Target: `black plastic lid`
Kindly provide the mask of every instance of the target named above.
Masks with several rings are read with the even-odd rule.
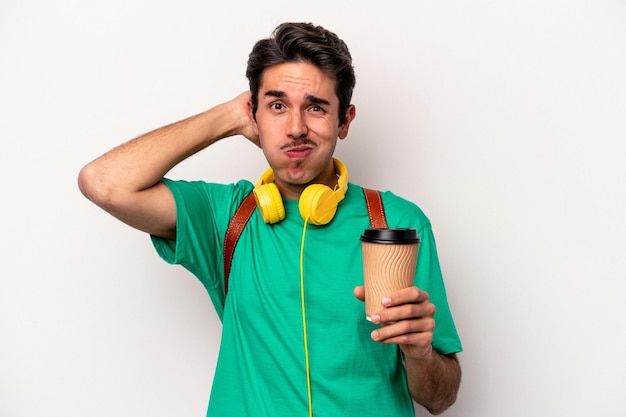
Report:
[[[408,228],[388,228],[384,229],[366,229],[361,236],[361,241],[366,242],[384,244],[406,244],[419,243],[421,240],[417,234],[416,229]]]

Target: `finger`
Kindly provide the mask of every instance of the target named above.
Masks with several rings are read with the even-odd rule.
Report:
[[[372,322],[379,324],[387,324],[405,320],[419,319],[421,318],[432,319],[436,312],[436,306],[428,301],[426,302],[405,304],[393,307],[386,308],[376,313],[371,316]]]
[[[434,321],[431,319],[420,319],[418,320],[406,320],[388,325],[375,330],[371,334],[372,339],[379,342],[384,343],[413,344],[423,346],[429,345],[432,341],[434,326]]]
[[[383,304],[387,307],[395,306],[410,303],[421,303],[429,300],[429,294],[425,291],[423,291],[414,286],[411,286],[390,294],[383,298]]]
[[[425,333],[413,333],[411,334],[407,334],[394,337],[383,340],[378,340],[377,343],[388,344],[396,344],[400,346],[403,350],[409,349],[413,350],[417,349],[417,351],[422,350],[426,350],[432,347],[432,335]],[[412,353],[408,356],[419,356],[415,353]]]

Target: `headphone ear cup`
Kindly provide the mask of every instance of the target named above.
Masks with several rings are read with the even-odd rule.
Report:
[[[277,187],[273,182],[255,187],[253,191],[257,206],[258,207],[265,222],[272,224],[279,222],[285,218],[285,211],[281,196]]]
[[[312,184],[307,187],[300,196],[299,203],[299,210],[302,217],[315,225],[324,225],[330,222],[334,216],[337,210],[337,206],[339,202],[337,195],[330,187],[322,184]]]

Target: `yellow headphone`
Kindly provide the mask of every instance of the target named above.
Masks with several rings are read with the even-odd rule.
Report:
[[[347,189],[348,175],[345,165],[340,160],[333,158],[335,169],[339,175],[337,186],[333,189],[323,184],[312,184],[305,188],[299,199],[299,210],[302,218],[315,225],[324,225],[330,222],[336,213],[338,204],[344,197]],[[285,210],[280,193],[274,182],[274,173],[270,167],[261,177],[253,190],[257,206],[265,222],[271,224],[279,222],[285,218]]]

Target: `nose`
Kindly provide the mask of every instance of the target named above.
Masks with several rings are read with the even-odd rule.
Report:
[[[292,138],[296,139],[307,135],[308,129],[304,118],[301,112],[295,111],[290,113],[287,128],[287,135]]]

